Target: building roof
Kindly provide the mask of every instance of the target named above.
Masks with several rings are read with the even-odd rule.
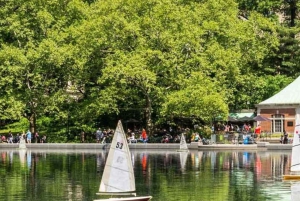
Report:
[[[241,111],[239,112],[235,112],[229,113],[228,120],[230,122],[247,122],[254,121],[253,118],[255,116],[254,112],[248,111]]]
[[[272,105],[299,105],[300,103],[300,76],[279,92],[271,97],[259,103],[257,106]]]
[[[244,117],[253,118],[255,116],[254,113],[255,112],[240,112],[238,113],[229,113],[229,117],[236,118],[234,119],[239,119]]]

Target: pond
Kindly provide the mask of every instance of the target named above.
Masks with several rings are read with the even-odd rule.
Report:
[[[286,201],[291,200],[291,187],[299,183],[282,181],[282,174],[289,174],[291,151],[195,151],[187,153],[180,153],[175,151],[131,150],[136,180],[137,195],[151,195],[154,201],[206,201],[210,200],[219,201],[263,201],[267,200],[276,201]],[[99,198],[98,190],[107,154],[107,150],[27,150],[10,149],[12,150],[0,150],[0,200],[6,201],[43,200],[51,201],[80,200],[90,201]]]

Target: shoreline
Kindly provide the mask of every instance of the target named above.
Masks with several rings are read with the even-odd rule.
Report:
[[[259,149],[268,150],[292,150],[292,144],[268,143],[270,142],[257,142],[257,144],[251,144],[247,145],[241,144],[220,144],[202,145],[197,142],[193,142],[188,144],[188,148],[192,150],[255,150]],[[67,149],[71,150],[84,149],[97,150],[109,148],[110,144],[90,143],[33,143],[29,144],[25,144],[27,149],[42,149],[49,150],[56,149],[60,150]],[[179,150],[179,144],[177,143],[133,143],[128,145],[130,149],[164,149],[168,150],[170,149]],[[0,149],[19,149],[19,144],[0,143]]]

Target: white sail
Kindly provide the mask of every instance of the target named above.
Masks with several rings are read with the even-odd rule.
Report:
[[[188,150],[187,144],[183,133],[182,132],[180,143],[180,150]]]
[[[291,186],[291,201],[299,201],[300,199],[300,183],[298,182],[296,183],[292,183]]]
[[[180,149],[176,151],[181,152],[188,152],[189,151],[187,145],[184,134],[182,133],[180,141]]]
[[[299,158],[300,150],[300,118],[299,116],[300,114],[296,114],[296,124],[294,132],[293,141],[292,153],[291,164],[291,171],[300,171],[300,156]]]
[[[128,193],[135,194],[135,181],[131,157],[128,145],[121,121],[119,121],[113,137],[105,167],[100,185],[99,192],[101,194],[124,194]]]

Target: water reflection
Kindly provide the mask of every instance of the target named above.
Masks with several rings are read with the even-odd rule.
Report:
[[[185,172],[187,158],[188,156],[188,152],[181,152],[179,153],[180,155],[180,159],[181,171],[184,172]]]
[[[21,167],[24,167],[25,165],[26,157],[25,159],[26,155],[26,151],[27,153],[26,149],[20,149],[19,152],[19,157],[21,165]]]
[[[282,175],[289,172],[290,160],[290,151],[273,152],[261,151],[192,151],[188,152],[141,150],[132,150],[132,160],[136,178],[137,194],[152,195],[154,201],[200,200],[229,201],[268,200],[277,201],[299,200],[300,184],[281,181]],[[0,150],[0,191],[5,193],[0,194],[0,200],[91,200],[98,198],[95,193],[98,192],[100,181],[107,155],[107,150],[23,150]],[[9,185],[14,187],[8,190]]]

